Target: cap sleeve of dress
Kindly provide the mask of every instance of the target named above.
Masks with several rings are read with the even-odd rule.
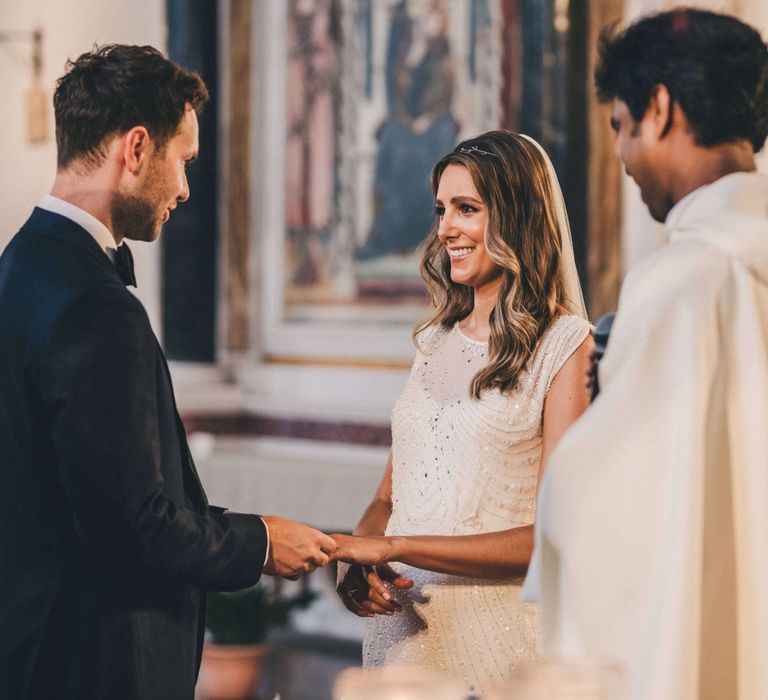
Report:
[[[540,342],[533,359],[531,371],[536,379],[536,383],[544,387],[545,395],[549,390],[552,382],[563,365],[581,344],[591,330],[591,324],[580,316],[570,315],[563,315],[556,319],[545,333]]]

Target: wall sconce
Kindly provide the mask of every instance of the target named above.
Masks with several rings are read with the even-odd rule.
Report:
[[[31,32],[15,31],[0,31],[0,44],[12,45],[20,43],[32,44],[32,55],[31,60],[18,52],[15,57],[21,62],[32,67],[32,84],[25,94],[25,104],[27,141],[32,144],[45,143],[48,134],[47,123],[48,95],[42,84],[42,72],[43,68],[42,51],[43,34],[41,29],[37,29]]]

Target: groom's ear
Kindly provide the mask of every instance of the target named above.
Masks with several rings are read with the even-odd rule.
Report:
[[[153,148],[153,143],[148,131],[145,126],[135,126],[123,135],[122,157],[124,165],[128,172],[134,175],[138,175],[148,162],[150,154]]]

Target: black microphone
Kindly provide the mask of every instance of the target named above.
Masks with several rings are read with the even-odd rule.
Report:
[[[608,313],[600,317],[595,325],[594,334],[595,348],[591,371],[592,383],[592,389],[591,402],[595,399],[599,392],[598,375],[598,366],[605,352],[613,322],[615,317],[615,313]]]

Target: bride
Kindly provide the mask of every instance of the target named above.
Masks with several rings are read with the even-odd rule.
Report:
[[[392,415],[392,449],[381,483],[352,536],[333,535],[338,545],[334,558],[351,564],[340,564],[337,590],[348,610],[368,618],[363,650],[363,665],[417,665],[460,674],[475,693],[510,677],[517,661],[537,655],[537,618],[535,606],[521,601],[520,592],[532,551],[536,488],[546,459],[562,434],[588,405],[584,381],[592,343],[575,266],[569,229],[561,192],[551,162],[536,141],[508,131],[492,131],[461,143],[434,166],[431,182],[435,200],[435,222],[424,244],[421,269],[437,311],[413,333],[418,348],[411,374]]]

